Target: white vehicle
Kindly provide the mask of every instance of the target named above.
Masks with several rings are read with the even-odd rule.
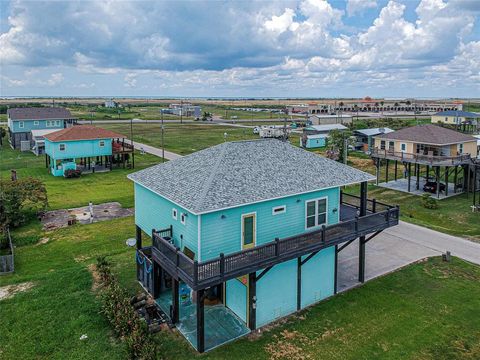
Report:
[[[286,137],[288,138],[290,132],[290,128],[289,127],[285,128],[285,130],[283,126],[276,127],[272,125],[273,126],[262,126],[259,131],[259,134],[261,138],[283,138],[284,134],[284,130],[286,133]]]
[[[257,126],[253,128],[253,134],[259,134],[260,132],[260,130],[261,128]]]

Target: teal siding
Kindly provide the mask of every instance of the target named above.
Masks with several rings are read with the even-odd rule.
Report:
[[[241,215],[256,212],[256,244],[259,245],[272,241],[277,237],[282,238],[306,232],[305,223],[305,200],[328,197],[328,224],[333,224],[339,222],[339,188],[333,188],[314,192],[278,199],[215,212],[202,215],[201,228],[201,261],[217,257],[221,252],[227,254],[241,250]],[[272,207],[286,205],[286,212],[282,214],[272,215]]]
[[[334,279],[335,257],[335,247],[330,247],[319,252],[309,260],[302,266],[302,278],[301,287],[302,291],[301,296],[301,306],[302,308],[317,302],[334,294]]]
[[[257,298],[256,325],[260,327],[276,319],[292,313],[296,311],[297,287],[297,260],[295,259],[274,266],[271,270],[264,275],[257,284],[256,292]]]
[[[135,196],[135,223],[145,232],[150,235],[153,229],[162,229],[173,225],[173,236],[175,244],[183,251],[184,247],[186,246],[195,253],[197,258],[198,230],[198,216],[193,214],[138,184],[134,184]],[[180,220],[180,213],[187,213],[186,224],[182,224]],[[177,209],[177,221],[172,216],[172,208]]]
[[[247,322],[247,287],[238,280],[237,279],[233,279],[226,282],[226,294],[225,298],[226,302],[226,306],[236,313],[239,318],[245,322]]]
[[[309,138],[307,141],[306,146],[306,148],[315,148],[324,147],[326,144],[325,138],[312,138],[314,139]]]
[[[47,120],[14,120],[16,121],[9,120],[9,127],[12,133],[26,132],[30,132],[31,130],[52,129],[64,129],[65,120],[60,120],[54,121],[53,126],[47,126]],[[23,128],[20,127],[21,123],[23,123]],[[34,124],[37,122],[39,124]]]
[[[53,142],[45,138],[45,151],[51,158],[56,160],[67,159],[72,159],[85,157],[104,156],[112,155],[112,139],[107,138],[107,139],[82,140],[59,142]],[[60,144],[65,144],[65,151],[60,150]],[[100,146],[100,141],[104,141],[104,147]]]

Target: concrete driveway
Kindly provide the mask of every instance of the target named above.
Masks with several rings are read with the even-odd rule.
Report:
[[[480,265],[480,244],[462,238],[456,237],[401,221],[398,226],[388,229],[371,240],[366,244],[366,277],[367,281],[395,270],[429,256],[437,256],[449,250],[452,255]],[[344,291],[358,284],[358,239],[340,252],[338,258],[338,292]]]

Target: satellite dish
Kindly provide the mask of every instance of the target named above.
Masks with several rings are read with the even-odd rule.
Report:
[[[126,240],[126,245],[130,247],[134,247],[136,244],[136,239],[134,238],[130,238]]]

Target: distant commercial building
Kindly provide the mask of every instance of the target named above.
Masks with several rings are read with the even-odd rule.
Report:
[[[349,129],[347,127],[341,124],[329,124],[325,125],[312,125],[305,128],[304,131],[307,135],[320,134],[326,134],[328,135],[331,131],[335,130],[342,131]]]
[[[453,110],[443,111],[436,113],[431,116],[431,123],[441,123],[458,125],[465,124],[477,125],[480,121],[480,114],[476,113],[463,111]]]
[[[13,149],[21,149],[28,152],[31,148],[32,134],[32,130],[55,129],[62,129],[70,126],[75,123],[77,119],[73,117],[69,110],[59,107],[31,107],[27,108],[13,108],[7,110],[9,143]]]

